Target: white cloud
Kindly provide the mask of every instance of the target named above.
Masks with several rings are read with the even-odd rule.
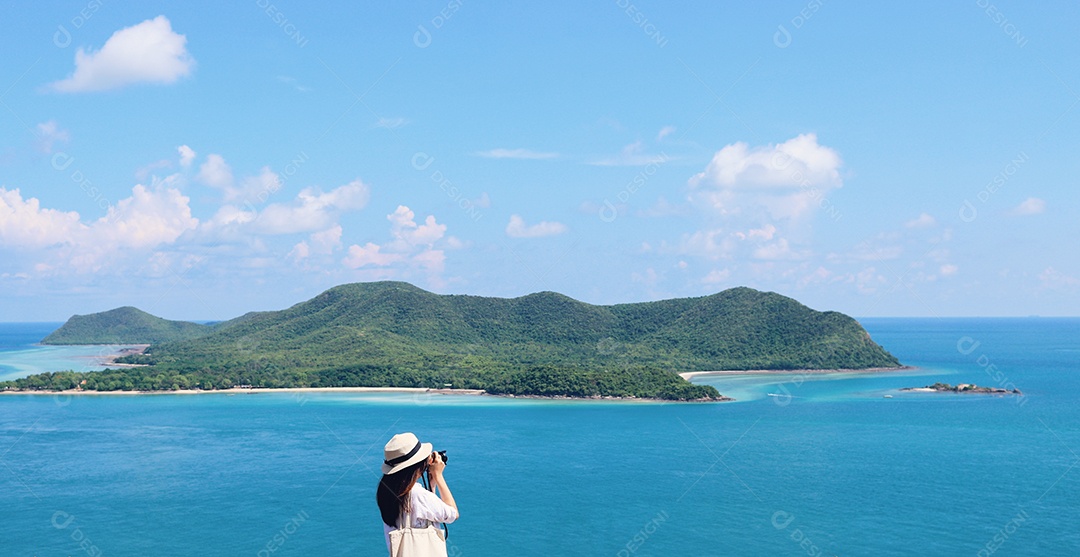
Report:
[[[815,133],[800,135],[780,144],[752,148],[743,142],[729,144],[716,153],[704,172],[695,176],[692,182],[705,183],[734,188],[785,188],[800,187],[803,182],[819,185],[839,185],[840,180],[839,169],[842,160],[833,149],[819,145]]]
[[[172,168],[173,164],[170,160],[162,159],[150,163],[137,169],[134,174],[137,179],[141,181],[146,179],[152,175],[155,171],[159,170]]]
[[[489,208],[491,205],[491,200],[489,194],[486,192],[482,192],[478,199],[474,199],[469,201],[470,205],[475,207],[482,208]]]
[[[803,252],[799,252],[792,249],[787,239],[780,237],[777,241],[765,244],[757,248],[753,252],[753,257],[765,260],[784,260],[803,259],[809,255]]]
[[[804,288],[809,285],[826,282],[833,276],[832,272],[821,266],[818,266],[814,271],[804,276],[797,281],[797,286],[800,288]]]
[[[359,180],[354,181],[325,193],[317,188],[307,188],[301,191],[293,202],[287,204],[279,203],[269,205],[260,211],[252,226],[256,232],[268,234],[285,234],[323,230],[335,225],[337,217],[342,213],[361,209],[366,206],[369,196],[369,187]]]
[[[288,253],[286,257],[290,257],[297,261],[316,255],[328,255],[333,254],[335,249],[341,248],[341,234],[342,230],[340,225],[334,225],[334,226],[319,232],[315,232],[310,235],[308,240],[302,240],[294,246]]]
[[[412,263],[428,273],[433,274],[439,274],[443,272],[445,268],[445,255],[444,251],[440,250],[429,249],[421,252],[412,257]]]
[[[563,223],[555,222],[543,221],[534,225],[528,226],[520,215],[513,214],[505,230],[507,235],[514,238],[532,238],[556,235],[566,232],[567,228]]]
[[[169,84],[191,74],[195,62],[186,49],[186,36],[174,33],[168,19],[163,15],[115,32],[105,43],[99,51],[87,51],[81,48],[76,52],[74,73],[66,79],[53,83],[50,88],[63,92],[100,91],[119,88],[136,83],[148,83]]]
[[[342,246],[341,238],[344,229],[339,225],[335,225],[325,230],[312,233],[307,240],[297,243],[287,255],[287,256],[297,260],[305,259],[313,255],[329,255]]]
[[[398,206],[396,210],[387,217],[392,224],[391,233],[400,244],[398,249],[404,249],[414,246],[431,246],[444,236],[447,227],[437,223],[434,215],[429,215],[425,220],[424,224],[418,226],[414,221],[414,213],[407,206]]]
[[[37,124],[36,129],[38,138],[37,147],[42,153],[49,154],[53,152],[54,144],[59,143],[67,143],[70,139],[70,135],[68,131],[60,128],[54,119],[49,121]]]
[[[935,226],[937,223],[936,219],[927,213],[923,212],[915,219],[906,222],[904,225],[906,228],[917,229],[929,228]]]
[[[939,270],[940,276],[951,276],[955,274],[959,271],[959,267],[954,264],[945,264],[940,266]]]
[[[112,260],[122,258],[132,252],[142,252],[163,244],[173,244],[184,233],[197,227],[199,222],[191,213],[188,199],[175,188],[170,180],[156,180],[151,187],[136,185],[132,190],[132,195],[108,207],[106,215],[88,224],[83,223],[78,213],[41,208],[37,199],[22,199],[19,191],[0,188],[0,244],[15,249],[43,250],[36,254],[52,262],[39,261],[35,268],[39,272],[51,272],[68,264],[79,272],[96,271]]]
[[[1049,266],[1037,276],[1043,288],[1059,290],[1073,290],[1080,287],[1080,279],[1065,274]]]
[[[30,249],[68,243],[75,234],[86,227],[80,223],[80,218],[78,212],[64,212],[52,209],[42,209],[39,200],[35,198],[23,199],[19,189],[10,190],[0,187],[0,243],[7,247]]]
[[[241,202],[246,205],[252,205],[264,203],[269,199],[270,195],[281,189],[283,182],[279,175],[266,166],[262,167],[258,175],[243,177],[238,186],[231,168],[220,155],[210,154],[201,166],[196,178],[201,183],[221,190],[223,200],[227,203],[234,203]]]
[[[242,200],[248,203],[255,204],[267,201],[270,195],[281,189],[282,181],[278,174],[272,171],[268,166],[264,166],[258,175],[245,177],[238,188],[226,188],[225,195],[226,201]]]
[[[751,229],[746,232],[735,232],[734,236],[741,240],[753,239],[770,240],[776,235],[777,229],[773,224],[766,224],[760,228]]]
[[[386,218],[391,222],[390,232],[394,239],[383,246],[369,241],[363,246],[356,244],[349,247],[346,255],[342,262],[345,266],[355,269],[372,267],[384,269],[388,271],[377,276],[390,279],[400,273],[408,274],[412,269],[424,272],[430,280],[441,283],[438,275],[442,273],[445,267],[445,251],[436,248],[436,244],[461,244],[455,238],[443,241],[447,226],[438,224],[433,214],[426,217],[423,225],[416,225],[414,212],[406,206],[400,206]]]
[[[192,239],[194,243],[210,248],[235,249],[227,246],[247,245],[249,250],[268,251],[262,237],[309,233],[308,238],[293,245],[287,256],[298,261],[316,255],[328,255],[341,248],[342,228],[339,221],[343,214],[365,208],[369,197],[369,187],[358,179],[327,192],[315,187],[310,187],[300,191],[292,201],[273,203],[257,208],[282,187],[282,179],[267,167],[263,167],[259,175],[244,178],[239,184],[222,188],[224,202],[212,217],[201,223],[198,232]],[[232,173],[222,169],[224,162],[210,159],[206,178],[213,182],[213,177]],[[216,183],[224,184],[230,181],[222,178]]]
[[[1032,197],[1025,200],[1011,210],[1010,214],[1017,216],[1030,216],[1040,214],[1044,212],[1046,207],[1046,204],[1044,200]]]
[[[550,152],[541,152],[518,148],[518,149],[495,148],[487,151],[477,152],[476,155],[487,158],[504,159],[517,159],[538,160],[553,159],[559,157],[558,153]]]
[[[796,219],[828,204],[823,200],[829,191],[842,186],[840,171],[842,161],[834,149],[817,144],[816,134],[802,134],[781,144],[754,147],[742,142],[727,145],[715,154],[705,170],[690,179],[691,199],[700,205],[723,216],[754,213],[764,211],[773,219]]]
[[[331,253],[336,249],[341,246],[341,241],[343,230],[340,225],[335,225],[327,229],[319,232],[312,233],[310,237],[312,251],[322,254],[327,254]]]
[[[233,205],[222,205],[210,220],[204,223],[204,226],[209,229],[214,229],[239,226],[249,223],[255,220],[258,214],[252,211],[247,211]]]
[[[860,241],[848,253],[831,253],[827,256],[827,260],[832,263],[838,263],[868,261],[873,262],[898,259],[906,250],[902,244],[904,239],[899,232],[886,232],[877,234],[872,238]]]
[[[704,229],[683,236],[676,250],[678,254],[702,257],[712,260],[731,257],[736,247],[735,236],[720,229]]]
[[[662,164],[672,160],[667,154],[661,151],[659,154],[651,154],[645,152],[644,144],[640,141],[625,146],[618,155],[611,157],[590,161],[588,164],[596,166],[642,166]]]
[[[231,168],[224,160],[222,156],[218,154],[210,154],[202,165],[196,178],[202,183],[215,188],[224,189],[232,187],[234,180]]]
[[[342,262],[347,266],[354,269],[368,266],[385,267],[402,260],[404,256],[402,254],[390,253],[381,253],[382,247],[373,243],[369,242],[364,246],[353,245],[348,248],[348,254]]]
[[[182,195],[179,190],[169,187],[167,181],[159,183],[153,191],[139,184],[133,188],[131,197],[120,201],[109,209],[107,214],[92,225],[95,239],[104,241],[108,246],[138,248],[146,248],[173,242],[185,231],[196,228],[200,221],[192,216],[188,197]]]
[[[660,129],[657,135],[657,141],[663,140],[663,139],[677,130],[675,126],[668,125]]]
[[[301,241],[294,246],[286,256],[297,260],[305,259],[310,256],[310,248],[306,242],[307,241]]]
[[[196,152],[186,145],[182,145],[177,148],[180,158],[180,163],[182,167],[190,167],[190,166],[196,157]]]
[[[811,254],[807,251],[794,249],[788,239],[780,236],[778,228],[769,222],[758,228],[752,228],[745,231],[728,231],[718,228],[707,228],[683,235],[678,245],[674,247],[664,246],[664,251],[684,255],[703,257],[710,260],[741,258],[746,257],[763,260],[791,260],[804,259]]]
[[[187,270],[204,262],[206,258],[201,255],[162,251],[156,251],[145,258],[145,263],[139,271],[143,276],[164,277],[174,277],[178,275],[182,276]]]
[[[301,191],[297,198],[310,201],[319,206],[329,206],[344,210],[358,210],[366,206],[369,198],[369,187],[360,180],[356,179],[327,193],[322,193],[316,188],[307,188]]]

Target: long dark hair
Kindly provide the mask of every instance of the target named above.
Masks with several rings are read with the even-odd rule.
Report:
[[[400,516],[410,510],[410,494],[411,490],[427,468],[428,462],[426,458],[420,462],[392,474],[384,474],[377,487],[376,498],[383,522],[389,526],[396,527]]]

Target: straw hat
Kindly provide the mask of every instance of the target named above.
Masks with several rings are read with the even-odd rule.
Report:
[[[384,463],[382,467],[383,474],[393,474],[420,462],[428,458],[433,453],[433,445],[429,443],[421,443],[413,433],[407,432],[394,435],[384,448]]]

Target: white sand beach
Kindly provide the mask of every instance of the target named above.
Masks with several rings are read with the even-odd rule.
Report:
[[[332,387],[310,388],[247,388],[235,387],[227,389],[208,390],[188,389],[161,391],[102,391],[75,389],[60,391],[22,391],[18,390],[0,391],[0,395],[164,395],[207,394],[247,394],[270,393],[416,393],[470,395],[481,395],[486,391],[475,389],[440,389],[393,387]]]
[[[791,370],[725,370],[684,372],[679,374],[684,379],[689,380],[694,377],[703,376],[748,375],[794,375],[817,374],[852,373],[877,373],[897,371],[904,371],[916,369],[910,366],[900,366],[900,367],[853,369],[813,369]]]

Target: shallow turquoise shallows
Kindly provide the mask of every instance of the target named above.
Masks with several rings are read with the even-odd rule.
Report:
[[[8,380],[44,372],[70,369],[76,371],[99,371],[106,368],[100,364],[108,357],[117,354],[118,346],[44,346],[36,343],[58,328],[62,323],[0,323],[0,381]]]
[[[716,404],[561,402],[442,395],[240,394],[63,397],[20,395],[0,397],[0,556],[299,556],[386,555],[374,495],[383,444],[396,432],[412,431],[449,453],[448,479],[463,515],[450,529],[451,556],[554,555],[640,556],[655,555],[1080,555],[1080,319],[862,319],[873,338],[916,370],[880,374],[701,378],[740,402]],[[938,381],[1020,388],[1024,397],[899,392]],[[34,334],[1,350],[24,350]]]

